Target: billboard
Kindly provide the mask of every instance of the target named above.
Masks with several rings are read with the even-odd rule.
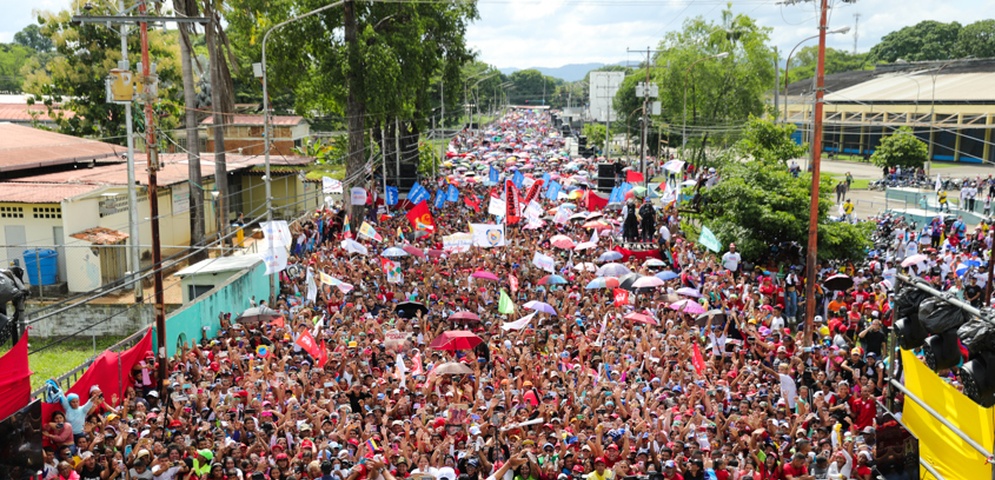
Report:
[[[625,77],[625,72],[591,72],[589,82],[589,86],[590,90],[589,95],[589,115],[596,122],[616,121],[617,115],[614,109],[614,98],[622,83]]]

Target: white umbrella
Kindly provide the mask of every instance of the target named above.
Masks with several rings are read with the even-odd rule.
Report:
[[[410,255],[406,251],[399,247],[391,247],[384,250],[381,254],[381,256],[389,258],[397,258],[404,257]]]
[[[354,253],[364,255],[368,255],[368,251],[367,247],[356,241],[351,239],[345,239],[340,244],[342,248],[346,251],[350,253]]]
[[[676,291],[677,294],[697,298],[699,298],[703,295],[699,291],[693,288],[688,287],[684,287],[677,290]]]
[[[596,275],[600,277],[621,277],[630,274],[631,270],[623,264],[615,263],[608,263],[603,265],[597,270]]]
[[[596,272],[598,268],[596,265],[590,262],[583,262],[574,266],[574,271],[581,271]]]
[[[635,288],[652,288],[662,286],[666,283],[659,278],[654,276],[643,276],[635,281],[632,285]]]
[[[901,265],[903,268],[918,264],[923,262],[927,260],[928,256],[924,254],[914,254],[907,257],[902,261]]]

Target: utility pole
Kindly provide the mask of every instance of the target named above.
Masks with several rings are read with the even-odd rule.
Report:
[[[858,13],[854,14],[854,27],[853,50],[852,54],[856,55],[858,50],[859,26],[859,20],[862,14]]]
[[[140,256],[140,240],[138,224],[137,194],[138,188],[136,181],[134,157],[134,139],[132,101],[124,103],[125,108],[127,159],[127,172],[129,208],[128,210],[130,247],[129,249],[131,277],[134,299],[138,302],[143,300],[142,284],[138,273],[141,269]],[[119,26],[121,46],[121,66],[126,70],[130,70],[127,39],[128,29],[127,24],[122,22]],[[124,0],[118,0],[118,12],[125,12]]]
[[[141,82],[146,124],[146,151],[148,171],[148,190],[150,213],[156,333],[156,356],[158,364],[157,379],[160,395],[166,395],[165,388],[168,373],[168,361],[166,345],[166,325],[163,286],[162,261],[159,222],[157,184],[158,157],[154,105],[157,89],[149,58],[148,35],[148,24],[169,22],[182,23],[206,23],[206,17],[164,17],[148,15],[146,0],[140,0],[138,7],[138,16],[121,15],[117,16],[72,16],[73,23],[119,24],[139,23],[142,65]],[[129,185],[130,190],[135,185]]]
[[[775,70],[774,93],[774,102],[775,124],[776,122],[776,117],[779,112],[779,95],[780,73],[778,48],[774,45],[774,66]]]
[[[650,47],[646,48],[646,75],[642,111],[643,115],[642,122],[642,133],[640,157],[640,169],[642,173],[644,181],[644,188],[647,187],[648,178],[646,160],[648,113],[648,102],[651,94],[650,81]],[[647,192],[647,198],[649,196]]]

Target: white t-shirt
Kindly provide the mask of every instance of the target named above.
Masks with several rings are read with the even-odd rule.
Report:
[[[726,252],[722,257],[723,266],[727,269],[731,271],[738,271],[739,265],[741,262],[741,256],[739,252]]]
[[[659,230],[659,233],[661,237],[664,241],[669,241],[671,237],[671,234],[669,229],[668,229],[666,225],[662,225]]]
[[[779,374],[781,394],[785,400],[790,409],[795,409],[797,392],[794,380],[789,375]]]

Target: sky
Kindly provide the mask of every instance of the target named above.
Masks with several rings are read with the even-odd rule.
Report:
[[[627,51],[655,48],[667,32],[680,29],[685,20],[699,16],[718,22],[724,7],[730,0],[478,0],[480,18],[467,29],[468,43],[477,53],[480,60],[500,68],[556,67],[577,63],[613,63],[623,61],[638,62],[641,56]],[[854,14],[860,14],[857,51],[866,52],[887,33],[923,20],[958,21],[963,24],[995,15],[995,0],[858,0],[854,3],[831,0],[830,29],[854,25]],[[816,34],[818,20],[814,2],[784,5],[782,0],[731,0],[734,13],[746,13],[763,25],[774,29],[770,40],[785,54],[804,38]],[[0,0],[0,42],[10,42],[15,33],[34,21],[33,10],[55,10],[68,8],[70,0]],[[829,35],[829,47],[852,50],[854,37],[852,29],[847,35]]]

